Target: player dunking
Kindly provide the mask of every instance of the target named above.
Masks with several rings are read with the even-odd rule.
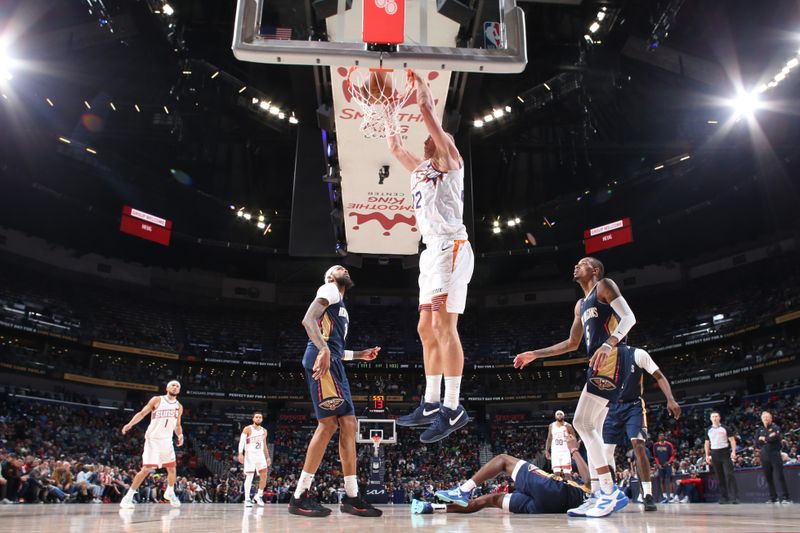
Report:
[[[238,449],[238,461],[244,465],[245,478],[244,489],[244,507],[252,507],[253,503],[250,497],[250,492],[255,473],[259,474],[259,484],[255,499],[257,505],[264,506],[263,495],[267,480],[267,472],[270,466],[271,462],[267,448],[267,430],[262,427],[263,417],[262,412],[255,412],[252,418],[252,424],[245,427],[241,434]]]
[[[180,392],[180,382],[173,380],[167,384],[166,395],[153,397],[122,429],[122,434],[125,434],[145,417],[150,414],[150,423],[146,431],[141,470],[135,476],[128,491],[121,501],[119,506],[125,509],[134,508],[133,497],[141,484],[154,469],[165,467],[167,471],[167,488],[163,496],[174,507],[179,507],[181,503],[173,491],[176,480],[176,459],[172,441],[173,432],[177,437],[177,445],[181,446],[184,440],[182,431],[181,420],[183,408],[177,400],[177,396]]]
[[[356,472],[356,426],[355,411],[345,370],[343,360],[374,360],[381,348],[376,347],[356,352],[344,349],[349,325],[349,316],[344,303],[345,291],[354,285],[347,270],[343,266],[335,265],[324,274],[324,284],[319,288],[302,321],[309,340],[302,362],[305,372],[318,424],[317,428],[309,444],[302,472],[289,505],[289,512],[296,515],[314,517],[328,516],[332,511],[316,501],[310,490],[316,472],[324,455],[327,445],[335,432],[339,430],[339,453],[341,461],[346,495],[341,501],[340,511],[358,516],[373,517],[381,516],[382,512],[363,500],[359,494]]]
[[[577,350],[584,337],[587,353],[590,357],[586,384],[580,396],[573,420],[574,426],[587,448],[594,498],[590,498],[584,505],[568,512],[572,516],[583,516],[596,517],[605,516],[624,507],[629,500],[616,486],[613,476],[613,447],[604,445],[602,433],[609,401],[616,399],[620,376],[620,365],[633,363],[633,349],[629,349],[624,341],[628,333],[635,323],[635,317],[613,280],[604,277],[604,267],[600,261],[592,257],[585,257],[574,266],[573,278],[581,287],[585,296],[576,303],[569,339],[543,349],[518,354],[514,360],[514,366],[521,369],[537,359],[551,357]]]
[[[463,221],[464,195],[464,163],[452,137],[444,131],[436,114],[434,100],[428,86],[417,74],[413,73],[418,105],[429,135],[424,143],[423,159],[406,150],[400,135],[387,136],[390,152],[411,174],[411,196],[417,226],[426,247],[420,257],[419,287],[420,291],[418,332],[422,343],[426,385],[424,397],[416,410],[398,419],[397,424],[403,426],[431,425],[419,436],[422,443],[432,443],[443,439],[466,424],[469,418],[459,399],[464,362],[464,355],[457,328],[459,314],[464,313],[468,284],[473,274],[474,258]],[[441,403],[441,383],[444,375],[444,401]]]
[[[556,420],[549,425],[545,449],[546,451],[546,458],[551,461],[552,469],[553,473],[563,473],[569,475],[572,471],[572,458],[567,443],[567,435],[574,435],[574,431],[571,425],[564,420],[564,411],[558,410],[555,414]]]

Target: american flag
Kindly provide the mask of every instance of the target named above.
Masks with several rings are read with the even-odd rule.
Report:
[[[292,36],[292,28],[284,27],[277,27],[266,25],[262,25],[260,30],[260,34],[262,38],[266,39],[281,40],[291,40]]]

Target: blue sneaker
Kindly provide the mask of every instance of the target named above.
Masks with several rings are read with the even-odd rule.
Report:
[[[408,427],[428,425],[433,423],[440,411],[440,403],[431,403],[423,402],[411,413],[398,418],[395,423],[399,426]]]
[[[431,503],[416,499],[413,499],[411,505],[411,510],[412,514],[433,514],[433,508]]]
[[[430,427],[421,434],[420,439],[421,443],[432,443],[437,442],[445,438],[455,431],[465,426],[469,421],[469,417],[464,407],[460,405],[455,409],[449,409],[442,405],[438,413]]]
[[[594,518],[607,516],[614,512],[618,511],[625,507],[629,503],[629,499],[625,495],[615,484],[612,493],[606,494],[601,490],[594,507],[586,511],[585,516],[587,517]]]
[[[447,503],[453,504],[467,508],[472,491],[465,492],[461,491],[459,487],[448,490],[442,490],[436,491],[435,496],[438,499]]]

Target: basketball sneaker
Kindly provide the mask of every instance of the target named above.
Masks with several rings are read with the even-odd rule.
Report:
[[[248,508],[253,507],[253,501],[249,498],[245,498],[243,503],[244,505],[244,507]]]
[[[164,498],[169,502],[172,507],[180,507],[181,503],[179,499],[176,495],[171,487],[168,487],[164,494]]]
[[[596,505],[592,508],[587,510],[585,516],[593,518],[607,516],[623,508],[629,503],[629,499],[625,495],[615,484],[611,493],[606,494],[601,489]]]
[[[432,424],[438,415],[440,410],[440,403],[431,403],[423,402],[411,413],[400,417],[395,421],[398,426],[408,427],[419,426]]]
[[[363,500],[359,494],[355,497],[350,497],[346,496],[341,500],[340,509],[341,512],[364,517],[378,517],[382,515],[382,511],[372,506],[370,503]]]
[[[265,505],[264,503],[262,494],[259,492],[255,497],[254,499],[256,504],[260,507],[262,507]]]
[[[657,505],[652,495],[647,493],[644,498],[644,510],[650,512],[657,511]]]
[[[292,495],[288,508],[289,508],[289,513],[301,516],[318,517],[325,517],[331,514],[331,509],[323,506],[318,502],[308,490],[305,490],[299,499]]]
[[[465,492],[461,491],[459,487],[448,490],[440,490],[435,492],[435,497],[442,501],[464,507],[468,507],[469,501],[472,491]]]
[[[421,443],[432,443],[437,442],[445,438],[455,431],[465,426],[469,421],[469,417],[464,407],[460,405],[455,409],[450,409],[442,405],[439,410],[439,412],[431,426],[421,434],[420,439]]]
[[[587,511],[595,506],[597,502],[598,493],[593,493],[578,507],[567,510],[567,515],[571,517],[585,517]]]
[[[131,494],[126,494],[121,500],[119,506],[123,509],[133,509],[135,506],[133,499],[133,495]]]
[[[420,500],[412,499],[411,510],[412,514],[433,514],[434,512],[433,508],[431,503]]]

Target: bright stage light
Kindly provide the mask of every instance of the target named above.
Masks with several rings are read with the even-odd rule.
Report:
[[[733,107],[736,116],[752,116],[755,111],[759,106],[759,100],[756,92],[742,92],[737,95],[737,97],[731,101],[731,106]]]

